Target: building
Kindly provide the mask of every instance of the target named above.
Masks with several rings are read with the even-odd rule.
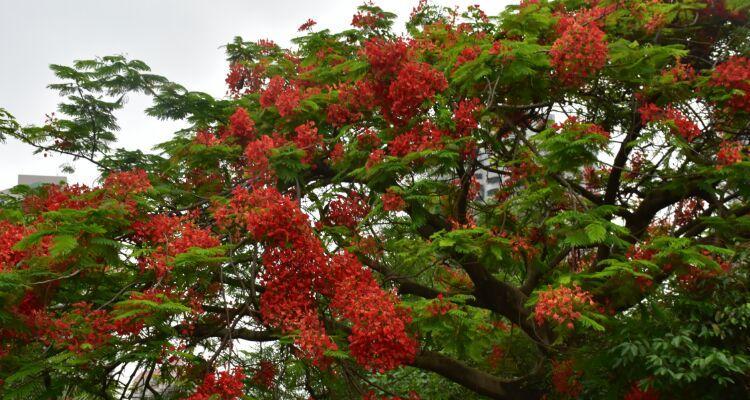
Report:
[[[49,184],[56,184],[67,183],[67,178],[63,176],[54,176],[32,175],[18,175],[18,181],[17,185],[21,185],[28,186],[34,188],[42,185]],[[8,195],[11,194],[11,188],[4,190],[0,191],[0,194],[4,194]]]

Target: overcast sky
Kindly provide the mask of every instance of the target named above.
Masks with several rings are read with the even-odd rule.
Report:
[[[55,81],[48,64],[69,64],[74,60],[114,54],[122,54],[145,61],[157,73],[192,90],[203,91],[218,97],[225,95],[224,79],[228,70],[222,46],[238,35],[247,40],[269,38],[284,46],[297,34],[297,27],[310,17],[319,23],[315,28],[337,30],[347,28],[360,0],[277,0],[273,1],[231,0],[0,0],[0,95],[0,106],[15,115],[21,124],[43,124],[46,114],[55,111],[59,98],[45,86]],[[119,116],[120,129],[118,147],[148,150],[154,145],[168,139],[181,124],[158,121],[146,117],[142,111],[151,103],[146,97],[132,97]],[[58,156],[45,158],[41,155],[32,155],[32,147],[10,140],[0,146],[0,190],[15,185],[18,174],[60,175],[60,165],[71,160]],[[507,1],[455,0],[432,0],[432,4],[463,7],[478,3],[491,15],[498,13]],[[399,0],[377,0],[376,4],[399,15],[399,29],[417,1]],[[96,177],[95,168],[78,161],[76,173],[68,177],[71,182],[94,184]]]

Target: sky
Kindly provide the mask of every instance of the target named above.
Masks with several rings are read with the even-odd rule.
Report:
[[[55,111],[60,98],[46,86],[56,80],[48,66],[52,64],[70,65],[74,60],[119,53],[146,62],[154,72],[184,86],[189,90],[202,91],[221,98],[226,92],[224,81],[228,67],[222,46],[238,35],[247,40],[270,39],[284,46],[298,33],[297,28],[310,17],[317,22],[316,28],[336,31],[347,28],[356,9],[363,2],[352,0],[279,0],[271,1],[237,0],[0,0],[0,102],[0,106],[14,115],[21,124],[44,124],[45,115]],[[128,103],[118,114],[120,129],[116,147],[147,150],[171,137],[172,133],[182,126],[181,122],[155,120],[146,116],[143,111],[151,102],[144,96],[130,96]],[[71,162],[70,157],[34,155],[32,147],[10,139],[0,145],[0,190],[16,185],[18,174],[61,175],[60,165]],[[376,0],[375,4],[400,16],[396,27],[400,28],[418,0]],[[456,0],[432,0],[432,4],[464,7],[477,3],[490,15],[496,15],[508,1]],[[96,184],[96,168],[84,161],[74,163],[77,172],[67,176],[70,183]]]

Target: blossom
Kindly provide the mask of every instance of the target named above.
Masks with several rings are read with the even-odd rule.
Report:
[[[373,150],[370,154],[366,163],[366,169],[369,169],[378,164],[384,159],[385,154],[384,150],[380,149]]]
[[[269,389],[273,387],[273,382],[278,371],[275,365],[271,361],[267,360],[261,360],[251,379],[254,385],[260,386],[266,389]]]
[[[581,372],[574,369],[572,360],[565,360],[563,361],[553,361],[552,366],[552,385],[556,392],[569,396],[571,398],[578,398],[583,389],[581,382],[577,379],[583,374]]]
[[[482,110],[482,102],[477,98],[473,98],[471,99],[465,99],[460,101],[457,105],[454,111],[453,118],[452,118],[455,124],[455,132],[457,137],[462,137],[470,135],[478,126],[477,114]]]
[[[346,196],[340,195],[328,204],[329,210],[326,216],[327,220],[333,225],[346,227],[350,229],[354,229],[370,211],[370,207],[367,203],[367,198],[363,195],[354,191],[350,191]]]
[[[273,171],[270,167],[270,163],[269,158],[271,154],[271,150],[281,146],[285,141],[279,138],[272,138],[266,135],[264,135],[259,138],[249,143],[244,150],[244,155],[247,163],[245,168],[248,176],[253,179],[259,180],[263,182],[270,182],[275,175]]]
[[[407,61],[410,56],[409,46],[403,39],[399,38],[393,41],[387,41],[379,37],[375,37],[365,42],[363,52],[369,63],[374,76],[378,79],[395,76],[400,69],[401,65]]]
[[[658,392],[652,387],[650,387],[645,390],[641,389],[638,384],[633,384],[629,391],[624,396],[623,400],[659,400],[660,397]]]
[[[242,139],[249,139],[255,137],[255,121],[251,119],[247,111],[243,107],[238,107],[229,119],[229,133],[233,136]]]
[[[212,372],[205,375],[202,384],[197,388],[195,393],[186,399],[189,400],[236,400],[241,398],[244,394],[244,381],[246,377],[242,368],[238,367],[231,371],[222,371],[218,373]]]
[[[301,99],[300,91],[295,83],[291,82],[287,83],[283,77],[277,75],[271,78],[266,89],[262,93],[260,99],[261,106],[265,108],[275,106],[280,116],[284,117],[291,114],[297,107]]]
[[[399,71],[395,80],[391,82],[388,92],[388,99],[390,103],[390,115],[397,120],[405,120],[409,119],[415,115],[424,101],[431,99],[436,94],[446,89],[448,85],[446,78],[441,72],[436,70],[428,64],[415,62],[408,62]]]
[[[741,162],[743,157],[742,153],[743,149],[742,144],[736,141],[723,141],[720,145],[716,156],[719,167],[730,165]]]
[[[317,24],[317,22],[311,19],[308,19],[307,21],[300,26],[299,25],[298,31],[301,32],[308,30],[310,30],[313,26]]]
[[[305,155],[301,161],[308,164],[311,162],[313,153],[322,148],[323,137],[319,134],[314,122],[309,120],[307,123],[300,125],[295,128],[295,137],[291,140],[298,148],[304,151]]]
[[[459,54],[455,63],[455,67],[458,67],[477,58],[483,52],[479,46],[468,46],[463,49]]]
[[[715,70],[711,76],[708,84],[713,87],[722,88],[731,93],[731,96],[725,104],[730,108],[739,111],[750,112],[750,59],[740,56],[733,56],[726,61],[716,66]]]
[[[14,249],[15,245],[22,240],[29,230],[21,225],[2,220],[0,223],[0,272],[13,269],[26,255],[25,251]]]
[[[326,351],[338,349],[338,345],[327,335],[325,328],[317,313],[317,294],[328,297],[333,314],[351,322],[351,333],[348,338],[350,352],[361,366],[382,372],[411,361],[416,353],[417,343],[407,332],[406,327],[410,320],[406,313],[397,308],[397,299],[383,290],[368,270],[353,256],[346,252],[329,255],[310,227],[308,216],[300,210],[297,203],[272,188],[261,188],[250,191],[239,187],[234,192],[229,205],[232,214],[248,231],[251,236],[264,244],[262,279],[265,287],[260,299],[261,315],[265,322],[286,332],[296,331],[295,343],[302,355],[311,359],[317,364],[326,364]],[[362,207],[357,202],[352,211],[362,216]],[[353,216],[344,223],[350,224],[358,218]]]
[[[556,288],[549,287],[545,290],[541,291],[534,309],[534,317],[536,322],[541,325],[546,321],[553,321],[558,324],[566,326],[569,330],[573,328],[573,323],[582,316],[581,312],[584,308],[595,304],[590,293],[583,290],[578,286],[574,286],[572,289],[564,286],[560,286]]]
[[[117,196],[122,197],[126,197],[130,195],[144,192],[150,189],[152,186],[145,171],[137,168],[129,171],[114,172],[105,177],[104,188],[110,191]]]
[[[651,102],[642,106],[638,110],[641,116],[641,121],[645,124],[651,122],[665,122],[670,123],[669,127],[671,133],[681,137],[689,143],[701,135],[701,130],[694,122],[678,109],[670,105],[662,109]]]
[[[389,188],[381,197],[381,200],[383,204],[383,209],[386,211],[396,211],[401,210],[405,208],[406,204],[403,198],[396,192]]]
[[[433,122],[426,121],[412,129],[395,137],[388,145],[389,154],[397,157],[401,157],[413,152],[421,151],[431,149],[438,149],[442,147],[442,137],[447,136],[445,132],[437,128]]]
[[[560,37],[552,45],[550,51],[551,63],[558,79],[566,86],[574,86],[579,85],[602,69],[606,63],[608,50],[604,32],[594,24],[582,24],[575,22],[564,31]]]

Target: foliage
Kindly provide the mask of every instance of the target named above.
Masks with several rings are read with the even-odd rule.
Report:
[[[750,53],[746,1],[699,0],[643,1],[526,0],[490,17],[475,5],[462,12],[419,2],[401,35],[394,31],[395,16],[369,3],[359,8],[348,31],[320,30],[308,19],[289,50],[268,40],[246,41],[239,37],[226,46],[229,64],[226,99],[191,91],[151,72],[145,63],[116,55],[51,67],[60,82],[49,86],[65,98],[44,126],[21,126],[6,109],[0,109],[0,141],[11,136],[45,152],[68,154],[97,164],[103,177],[99,186],[18,187],[0,203],[0,397],[10,399],[46,398],[279,399],[313,398],[414,399],[549,399],[740,398],[750,390],[749,192]],[[115,115],[131,92],[153,97],[149,116],[186,121],[189,126],[150,154],[113,148],[119,131]],[[494,175],[501,182],[492,194],[479,185],[478,176]]]

